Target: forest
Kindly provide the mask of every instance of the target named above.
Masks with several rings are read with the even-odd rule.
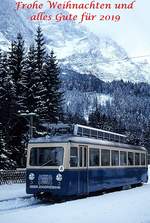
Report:
[[[146,83],[137,83],[125,82],[122,80],[119,81],[105,82],[99,79],[92,75],[80,74],[70,71],[66,71],[66,73],[62,75],[64,89],[67,89],[69,93],[71,92],[72,101],[69,106],[65,106],[65,110],[77,116],[79,110],[80,112],[80,117],[84,118],[85,110],[89,109],[89,105],[91,102],[91,97],[95,97],[94,103],[92,105],[92,112],[89,112],[88,124],[97,127],[107,130],[115,131],[116,132],[126,134],[128,137],[128,142],[133,144],[144,145],[149,151],[150,139],[150,85]],[[99,103],[97,95],[106,95],[112,99],[103,104]],[[73,106],[74,111],[70,110]],[[79,104],[82,104],[81,110]],[[90,121],[92,115],[92,123]],[[93,91],[94,93],[90,96]],[[75,99],[78,98],[78,101]]]

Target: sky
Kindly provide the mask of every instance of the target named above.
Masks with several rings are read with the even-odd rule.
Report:
[[[108,35],[116,41],[122,46],[126,49],[130,56],[136,56],[141,55],[150,54],[150,1],[146,0],[137,0],[135,9],[132,11],[122,11],[121,15],[121,19],[119,23],[112,23],[107,22],[102,24],[94,24],[96,25],[90,27],[90,29],[100,35],[102,33],[106,35]],[[122,0],[122,2],[128,2],[123,0]],[[110,1],[113,2],[117,2],[115,1]]]
[[[92,11],[92,9],[90,12],[98,15],[105,14],[112,14],[110,15],[116,14],[120,14],[121,18],[119,22],[112,22],[108,21],[103,22],[99,21],[91,22],[84,22],[83,25],[87,25],[88,29],[95,33],[99,36],[108,36],[112,38],[114,40],[127,51],[128,55],[131,57],[143,55],[150,55],[150,1],[148,0],[136,0],[134,4],[134,6],[135,6],[133,10],[97,10]],[[113,4],[118,3],[130,3],[133,1],[131,0],[104,0],[100,1],[98,0],[94,0],[101,3],[109,3]],[[90,0],[72,0],[72,2],[78,2],[83,3],[90,2]],[[82,13],[82,11],[76,10],[71,10],[70,13],[72,13],[73,12],[77,14]],[[35,0],[21,0],[24,2],[32,2]],[[46,0],[38,0],[38,2],[42,2],[46,3],[48,1]],[[54,1],[63,2],[68,0],[52,0]],[[150,56],[144,59],[146,59],[150,60]]]

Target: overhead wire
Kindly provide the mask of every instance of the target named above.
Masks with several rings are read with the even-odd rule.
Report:
[[[103,64],[115,62],[129,61],[131,60],[131,62],[133,58],[134,59],[143,58],[150,57],[150,54],[146,54],[148,55],[142,55],[130,57],[126,57],[121,59],[115,59],[117,60],[113,59],[115,60],[109,60],[105,62],[100,62],[102,61],[96,62],[95,60],[94,64],[100,63]],[[79,64],[77,63],[72,63],[75,64]]]

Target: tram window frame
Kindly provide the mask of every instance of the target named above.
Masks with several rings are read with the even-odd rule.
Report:
[[[141,165],[144,166],[146,165],[146,154],[145,153],[141,153]],[[142,160],[142,157],[144,157],[144,160]],[[144,161],[144,162],[143,163],[143,161]]]
[[[103,132],[98,131],[98,137],[99,139],[103,139]]]
[[[78,147],[70,147],[70,167],[78,167],[78,152]],[[77,155],[75,156],[76,155],[72,156],[71,157],[71,153],[72,149],[76,149],[76,153]],[[77,159],[76,160],[76,162],[73,162],[77,165],[72,165],[71,162],[71,158]]]
[[[127,166],[127,152],[125,151],[120,151],[120,162],[120,166]],[[122,154],[124,154],[124,157],[121,155]],[[122,163],[122,161],[123,161],[123,162]]]
[[[109,140],[109,133],[104,133],[104,139]]]
[[[87,147],[84,147],[83,150],[84,150],[83,154],[84,158],[84,167],[87,167],[88,165],[88,159],[87,161],[88,157],[88,152]]]
[[[110,166],[110,150],[108,149],[101,149],[101,166]],[[106,160],[104,163],[104,157],[102,156],[105,156],[105,160]],[[109,159],[106,159],[106,155],[107,155],[107,158]],[[104,153],[105,153],[105,154],[104,155]],[[106,153],[107,153],[107,154],[106,154]]]
[[[126,143],[126,138],[125,137],[121,137],[121,141],[122,143]]]
[[[118,142],[119,142],[120,139],[118,135],[115,135],[115,141]]]
[[[127,158],[128,162],[128,166],[134,166],[134,153],[132,152],[128,152],[128,160]],[[133,157],[130,156],[131,154],[132,156]],[[131,163],[131,161],[132,161],[132,162]]]
[[[89,148],[89,166],[92,167],[96,167],[100,165],[100,149],[98,148]],[[97,155],[96,159],[97,158],[99,159],[94,162],[93,161],[91,158],[94,156],[91,154],[96,152],[98,152]]]
[[[61,147],[53,146],[55,147],[32,147],[30,151],[30,156],[29,165],[31,166],[50,167],[54,167],[58,166],[63,165],[64,159],[64,147],[59,146]]]
[[[111,165],[114,166],[119,166],[119,151],[117,150],[111,150]],[[116,157],[116,155],[117,155],[117,156]],[[116,158],[117,158],[117,159],[116,160]]]
[[[83,147],[81,147],[83,146],[79,147],[79,167],[83,167]]]
[[[90,129],[84,128],[83,129],[82,135],[85,136],[90,136]]]
[[[140,153],[135,152],[135,165],[138,166],[140,165]],[[138,155],[138,156],[137,157],[137,155]]]
[[[125,138],[122,136],[120,136],[120,141],[121,143],[125,143]]]
[[[83,128],[82,127],[78,127],[77,134],[77,135],[82,136],[83,134]]]
[[[93,138],[97,138],[97,131],[92,129],[91,130],[91,137]]]
[[[112,134],[110,134],[109,140],[112,141],[114,141],[114,135]]]

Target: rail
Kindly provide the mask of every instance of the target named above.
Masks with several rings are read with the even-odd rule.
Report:
[[[25,183],[26,175],[26,170],[24,169],[20,169],[22,170],[0,170],[0,185],[6,184],[19,183],[17,184],[21,183]]]

